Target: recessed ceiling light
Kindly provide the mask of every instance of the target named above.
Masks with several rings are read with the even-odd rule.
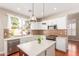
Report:
[[[55,11],[57,8],[54,8]]]
[[[20,11],[20,8],[17,8],[18,11]]]

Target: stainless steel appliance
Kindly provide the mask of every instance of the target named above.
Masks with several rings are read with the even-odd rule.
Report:
[[[53,35],[50,35],[46,36],[47,41],[48,40],[51,40],[56,41],[56,37],[58,36]]]
[[[7,45],[8,47],[7,51],[8,49],[8,55],[12,54],[20,50],[17,48],[18,43],[19,44],[20,44],[20,40],[19,39],[15,39],[13,40],[9,40],[7,44],[9,45]]]

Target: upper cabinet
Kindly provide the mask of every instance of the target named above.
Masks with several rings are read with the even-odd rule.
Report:
[[[46,21],[38,22],[32,22],[31,25],[31,29],[34,30],[47,30],[48,28],[48,27],[57,25],[56,26],[56,28],[59,29],[67,29],[67,20],[65,16],[63,17],[56,18],[54,19],[50,19]]]
[[[38,22],[32,22],[31,25],[31,30],[46,30],[47,28],[46,23]]]
[[[57,28],[60,29],[67,29],[67,21],[66,17],[61,17],[55,20],[57,21],[54,22],[57,22]]]
[[[68,17],[64,16],[62,17],[61,17],[50,19],[46,21],[42,21],[45,22],[47,24],[47,28],[49,26],[55,26],[56,24],[57,29],[67,29],[67,18]]]

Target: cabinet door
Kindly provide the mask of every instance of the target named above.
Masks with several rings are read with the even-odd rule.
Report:
[[[47,49],[46,52],[46,56],[55,56],[55,45],[53,45]]]
[[[39,24],[34,22],[32,23],[31,24],[31,29],[34,30],[39,28]]]
[[[68,47],[67,48],[68,44],[67,46],[68,42],[68,39],[65,37],[57,37],[56,40],[56,49],[60,50],[61,51],[66,52]]]
[[[41,22],[34,22],[36,23],[31,23],[31,29],[34,30],[42,30],[47,29],[47,28],[46,24],[45,24]]]

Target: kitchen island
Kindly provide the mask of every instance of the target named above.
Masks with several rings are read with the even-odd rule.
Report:
[[[39,44],[37,40],[33,41],[26,43],[20,44],[16,47],[18,47],[20,51],[20,56],[24,55],[27,56],[25,55],[30,56],[54,56],[55,54],[55,41],[45,40],[41,40],[43,41]]]

